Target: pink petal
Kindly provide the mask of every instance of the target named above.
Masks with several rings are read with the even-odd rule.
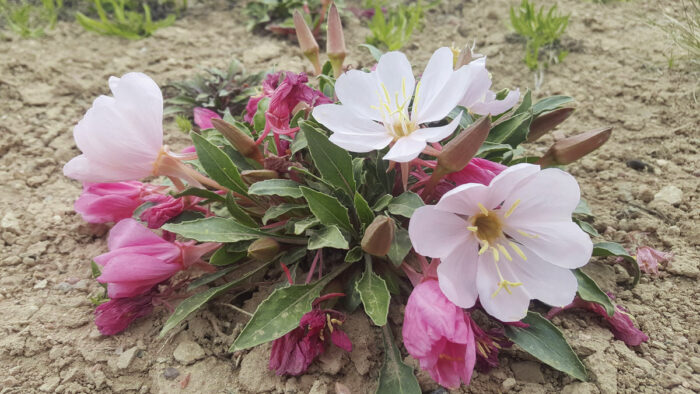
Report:
[[[468,243],[472,233],[467,228],[468,224],[463,219],[456,215],[438,210],[433,206],[424,206],[415,210],[409,224],[409,235],[414,248],[419,253],[425,256],[436,257],[445,257],[449,255],[458,248]]]
[[[473,237],[468,239],[465,243],[461,244],[449,255],[443,259],[437,269],[438,277],[440,288],[447,298],[461,308],[472,308],[476,302],[478,295],[476,284],[478,249],[478,244]]]
[[[211,121],[213,119],[221,119],[221,116],[217,113],[213,111],[206,108],[200,107],[195,107],[193,111],[194,119],[195,124],[202,130],[210,129],[214,128],[214,127]]]

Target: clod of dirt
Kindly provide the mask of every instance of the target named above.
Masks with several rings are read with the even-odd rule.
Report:
[[[516,379],[521,381],[544,384],[545,380],[540,367],[539,363],[531,361],[524,361],[520,362],[516,362],[511,365],[511,368],[514,373]]]
[[[138,352],[138,347],[133,347],[121,353],[117,362],[116,365],[119,370],[128,368],[133,360],[136,356]]]
[[[163,375],[166,379],[171,380],[172,380],[179,376],[180,374],[178,370],[172,367],[169,367],[164,370]]]
[[[173,354],[174,358],[179,362],[186,365],[191,364],[200,359],[204,358],[205,354],[203,349],[195,342],[187,340],[184,340],[177,346]]]
[[[683,194],[682,190],[675,186],[671,185],[666,186],[654,195],[654,199],[651,203],[660,203],[658,202],[666,203],[672,205],[677,205],[681,203],[683,198]]]

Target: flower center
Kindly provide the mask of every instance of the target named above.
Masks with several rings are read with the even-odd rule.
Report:
[[[381,89],[375,92],[379,100],[379,106],[372,105],[371,108],[380,112],[383,119],[383,123],[389,134],[393,136],[395,141],[410,134],[419,128],[417,124],[411,120],[408,111],[408,107],[412,97],[407,97],[406,82],[403,77],[400,92],[393,92],[393,96],[384,83],[380,85]],[[417,106],[420,83],[419,81],[413,100],[413,106]]]
[[[482,213],[475,215],[472,219],[473,226],[476,227],[476,235],[479,240],[485,241],[495,246],[497,240],[503,236],[502,227],[502,223],[496,212],[487,210],[486,213]]]

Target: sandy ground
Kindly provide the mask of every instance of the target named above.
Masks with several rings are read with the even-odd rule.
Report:
[[[188,77],[206,66],[225,66],[233,55],[253,70],[276,65],[278,69],[301,70],[307,66],[295,50],[279,39],[246,33],[240,10],[222,3],[209,7],[193,5],[185,18],[145,40],[133,42],[86,33],[76,24],[62,23],[47,37],[37,40],[6,39],[0,43],[0,342],[0,393],[60,392],[221,393],[288,392],[334,393],[336,381],[356,392],[373,392],[381,358],[380,333],[360,314],[350,315],[346,328],[356,347],[350,355],[332,349],[303,378],[277,377],[267,370],[268,346],[233,355],[226,350],[245,321],[243,316],[213,305],[199,313],[163,341],[155,338],[168,313],[164,310],[138,322],[122,335],[102,338],[94,326],[89,295],[98,291],[90,276],[90,258],[105,251],[106,226],[88,226],[71,210],[81,186],[61,176],[62,165],[77,153],[70,131],[97,95],[108,92],[107,77],[133,71],[148,72],[160,85]],[[577,112],[555,135],[562,136],[606,125],[614,126],[613,138],[599,153],[570,166],[596,215],[595,227],[609,239],[630,245],[631,238],[645,232],[647,244],[676,254],[673,264],[657,278],[644,277],[636,289],[627,288],[628,273],[602,260],[587,268],[605,290],[613,292],[651,339],[634,350],[615,340],[594,315],[568,313],[554,319],[589,369],[590,383],[580,383],[545,366],[535,364],[522,352],[510,350],[501,359],[501,366],[488,374],[476,374],[471,385],[457,392],[684,393],[700,391],[700,311],[696,305],[700,235],[698,199],[699,160],[698,73],[689,67],[667,69],[668,44],[663,35],[644,21],[659,17],[662,10],[673,11],[674,3],[635,1],[604,5],[568,0],[559,2],[560,8],[572,13],[566,44],[573,50],[563,64],[552,67],[536,97],[563,93],[577,98]],[[427,28],[405,50],[420,70],[437,45],[463,44],[476,38],[478,51],[487,55],[497,88],[533,86],[533,78],[520,60],[524,49],[507,38],[507,1],[450,1],[429,13]],[[355,21],[348,21],[349,62],[366,65],[370,57],[357,47],[367,31]],[[658,193],[670,185],[682,191],[681,198],[669,205]],[[635,171],[625,164],[630,158],[647,162],[654,171]],[[182,144],[182,136],[171,123],[165,140]],[[439,389],[423,372],[417,376],[426,392]],[[398,303],[391,310],[391,322],[400,328],[402,308]],[[542,152],[555,138],[550,135],[530,149]],[[264,290],[243,306],[250,311],[265,294]]]

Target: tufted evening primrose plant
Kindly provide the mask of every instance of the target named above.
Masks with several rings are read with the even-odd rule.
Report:
[[[198,126],[178,154],[164,145],[163,98],[157,84],[144,74],[132,73],[110,80],[111,96],[99,96],[73,131],[80,154],[65,165],[64,174],[83,183],[83,192],[74,206],[87,222],[114,223],[104,253],[93,258],[92,273],[103,288],[90,299],[96,304],[95,322],[102,335],[115,335],[137,324],[160,325],[163,338],[214,299],[226,299],[220,318],[245,324],[230,346],[234,353],[272,342],[268,367],[279,375],[302,375],[333,345],[351,353],[357,332],[344,326],[362,312],[379,329],[358,334],[382,337],[384,360],[377,364],[377,393],[421,393],[421,388],[402,348],[439,384],[453,389],[470,382],[474,369],[484,373],[498,366],[502,347],[516,346],[551,367],[584,381],[587,370],[549,317],[564,309],[602,314],[616,337],[633,347],[649,339],[635,326],[629,313],[615,304],[603,290],[580,268],[587,264],[622,264],[631,273],[630,287],[639,280],[640,265],[652,269],[651,254],[641,250],[635,260],[620,244],[600,241],[591,209],[581,197],[579,185],[563,168],[602,145],[611,136],[609,127],[560,139],[543,155],[525,145],[557,127],[574,112],[570,96],[553,96],[534,101],[530,91],[495,91],[484,60],[467,48],[457,54],[447,47],[435,51],[422,74],[417,77],[403,52],[378,53],[378,64],[372,70],[344,64],[346,50],[336,8],[329,5],[328,58],[313,77],[299,70],[279,70],[248,89],[234,111],[187,109]],[[253,291],[260,302],[248,311],[241,295]],[[163,307],[173,312],[162,322],[152,312]],[[215,102],[206,89],[196,102]],[[542,303],[556,308],[545,317]],[[403,347],[396,342],[400,329]]]

